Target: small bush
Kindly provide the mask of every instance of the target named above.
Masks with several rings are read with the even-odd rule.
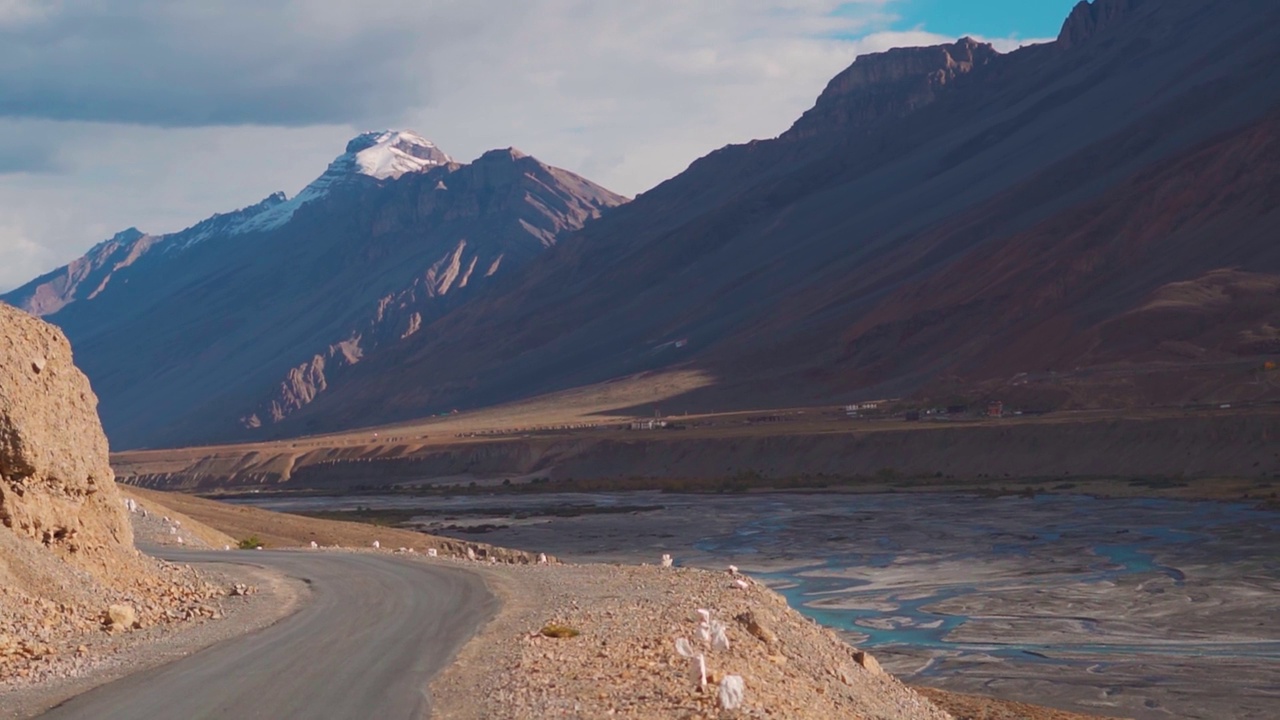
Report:
[[[239,541],[238,548],[244,550],[255,549],[265,544],[255,535]]]
[[[552,638],[572,638],[581,635],[578,630],[571,627],[555,623],[549,623],[540,630],[541,635]]]

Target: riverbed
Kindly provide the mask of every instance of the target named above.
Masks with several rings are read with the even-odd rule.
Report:
[[[413,521],[425,531],[549,553],[579,561],[657,562],[662,553],[673,553],[678,563],[715,568],[735,564],[781,592],[795,608],[875,653],[881,663],[907,681],[1102,714],[1139,718],[1280,718],[1280,515],[1243,504],[1132,499],[1108,500],[1068,495],[990,498],[956,494],[811,494],[689,495],[646,493],[604,493],[435,497],[378,496],[252,499],[252,504],[283,511],[371,508],[421,511]]]

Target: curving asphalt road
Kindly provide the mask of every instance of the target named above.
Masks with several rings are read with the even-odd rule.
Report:
[[[313,597],[295,613],[266,629],[224,642],[164,666],[138,673],[72,698],[39,717],[51,720],[227,719],[415,719],[429,715],[428,681],[497,609],[497,602],[478,576],[459,570],[380,555],[260,551],[252,554],[252,562],[309,582]],[[165,553],[165,558],[181,562],[227,562],[228,553]]]

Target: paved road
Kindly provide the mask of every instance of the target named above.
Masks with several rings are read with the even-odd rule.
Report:
[[[268,628],[217,645],[167,665],[139,673],[75,697],[40,717],[52,720],[227,719],[390,720],[426,717],[430,707],[426,683],[497,609],[497,602],[477,576],[463,571],[379,555],[259,551],[252,555],[252,562],[308,581],[314,598],[294,614]],[[180,562],[227,561],[227,553],[165,553]]]

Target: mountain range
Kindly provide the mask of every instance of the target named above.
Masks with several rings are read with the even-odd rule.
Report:
[[[1280,7],[1264,0],[1093,0],[1073,9],[1056,41],[1003,53],[975,40],[861,56],[824,89],[812,108],[777,138],[722,148],[630,202],[566,172],[506,150],[460,166],[416,135],[389,133],[360,136],[318,181],[291,201],[280,195],[163,238],[127,230],[72,264],[2,297],[63,326],[102,401],[104,424],[119,446],[155,445],[334,430],[483,405],[664,369],[698,369],[715,382],[675,402],[686,409],[800,405],[905,394],[930,400],[1004,398],[1031,407],[1092,407],[1280,398],[1280,386],[1259,370],[1280,351],[1280,173],[1280,77],[1269,70],[1280,60]]]
[[[215,216],[178,233],[155,236],[131,228],[94,247],[85,256],[7,294],[3,300],[57,323],[72,337],[78,361],[102,399],[101,414],[114,443],[125,446],[210,436],[225,437],[282,421],[324,393],[363,360],[411,337],[436,319],[523,268],[553,245],[559,236],[625,199],[572,174],[546,165],[513,149],[489,151],[470,164],[458,164],[428,141],[406,130],[365,133],[353,139],[322,175],[291,199],[278,192],[252,207]]]

